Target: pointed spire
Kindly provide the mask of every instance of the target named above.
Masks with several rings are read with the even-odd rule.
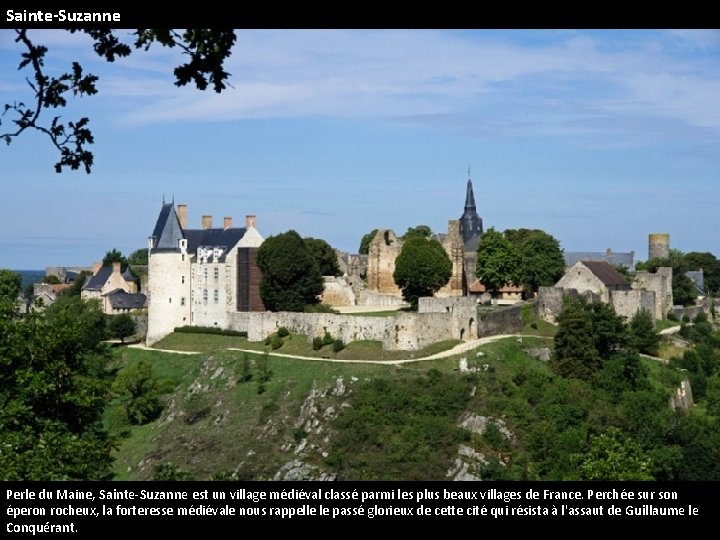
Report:
[[[474,194],[472,183],[470,178],[468,178],[466,192],[465,210],[474,212],[476,209]]]

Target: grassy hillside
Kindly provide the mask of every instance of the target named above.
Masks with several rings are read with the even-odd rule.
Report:
[[[238,338],[174,334],[158,346],[191,346],[206,351],[199,354],[174,354],[127,348],[117,350],[114,367],[121,369],[145,359],[150,362],[163,390],[165,407],[160,418],[144,426],[129,426],[119,421],[120,402],[115,400],[106,413],[106,421],[121,438],[115,465],[116,479],[153,479],[156,466],[169,463],[196,478],[288,479],[331,478],[442,478],[450,477],[569,479],[581,477],[581,464],[588,463],[596,436],[613,426],[639,445],[656,478],[677,477],[684,458],[679,442],[695,415],[683,419],[670,411],[666,400],[681,378],[677,369],[644,359],[647,385],[634,390],[589,384],[552,375],[546,363],[526,355],[525,349],[551,345],[547,338],[529,337],[505,339],[453,357],[401,365],[351,364],[299,360],[222,350],[230,339],[237,348],[270,348]],[[288,336],[279,353],[316,354],[301,336]],[[361,343],[354,351],[352,345],[332,356],[372,354],[371,345]],[[262,382],[262,363],[267,362],[270,380]],[[465,357],[469,371],[458,371],[460,356]]]

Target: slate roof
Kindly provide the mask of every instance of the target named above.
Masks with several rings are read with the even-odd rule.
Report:
[[[605,261],[613,265],[621,265],[627,267],[629,270],[634,271],[635,263],[633,252],[601,252],[565,252],[564,256],[566,268],[573,267],[578,261]]]
[[[105,295],[108,299],[112,308],[115,309],[140,309],[146,306],[146,296],[142,293],[133,294],[128,293],[121,289],[115,289]]]
[[[173,203],[164,203],[151,236],[155,241],[152,251],[179,251],[179,240],[184,237]]]
[[[82,288],[84,290],[101,290],[113,272],[113,268],[109,267],[101,267],[98,271],[94,276],[89,276],[86,281]]]
[[[581,263],[586,266],[596,277],[602,281],[605,286],[620,286],[630,288],[630,285],[624,276],[617,271],[612,265],[604,261],[593,261],[585,260]]]
[[[242,239],[246,232],[246,228],[230,228],[226,229],[216,228],[208,229],[187,229],[184,231],[187,242],[187,251],[192,254],[196,252],[198,247],[222,247],[229,249],[236,245]],[[224,261],[224,252],[220,259]]]
[[[684,274],[692,281],[697,293],[702,296],[706,294],[704,286],[704,270],[699,270],[697,271],[688,271]]]
[[[125,280],[127,282],[138,282],[138,278],[135,277],[130,270],[129,266],[121,275]]]

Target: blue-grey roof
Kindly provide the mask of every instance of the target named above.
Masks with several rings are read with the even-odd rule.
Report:
[[[226,229],[216,228],[210,228],[208,229],[187,229],[184,231],[187,242],[187,248],[188,252],[194,254],[198,247],[222,247],[229,249],[236,245],[242,238],[246,232],[246,228],[230,228]],[[223,260],[225,251],[220,259]]]
[[[179,250],[179,240],[184,237],[182,229],[173,203],[164,203],[151,236],[155,241],[153,245],[153,250]]]
[[[705,296],[704,277],[704,270],[698,270],[696,271],[687,271],[685,274],[693,283],[698,292]]]
[[[121,274],[127,283],[128,282],[138,282],[138,278],[131,272],[129,267]]]
[[[82,288],[84,290],[101,290],[110,277],[114,269],[110,267],[101,267],[95,275],[89,276]]]
[[[634,252],[625,253],[621,252],[566,252],[564,253],[565,267],[572,267],[579,261],[604,261],[614,265],[621,265],[627,267],[629,270],[634,271],[635,265]]]
[[[146,296],[140,293],[134,294],[128,293],[121,289],[116,289],[106,295],[113,309],[140,309],[145,306]]]

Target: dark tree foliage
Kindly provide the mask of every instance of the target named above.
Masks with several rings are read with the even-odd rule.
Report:
[[[134,318],[126,313],[121,313],[123,314],[116,315],[111,318],[109,324],[109,332],[112,337],[121,339],[121,342],[124,343],[124,339],[133,335],[136,331],[136,326]]]
[[[605,358],[609,357],[611,353],[624,349],[628,344],[628,330],[622,318],[616,314],[613,307],[609,304],[601,302],[585,303],[584,308],[589,312],[592,323],[592,333],[593,343],[600,357]]]
[[[484,286],[495,295],[500,288],[507,284],[517,283],[521,278],[520,265],[520,256],[515,246],[501,233],[490,227],[482,236],[478,245],[476,275]]]
[[[720,261],[711,252],[688,252],[684,258],[686,264],[690,270],[703,270],[704,278],[704,283],[706,291],[716,297],[720,296]]]
[[[291,231],[267,238],[258,250],[256,261],[261,273],[260,293],[265,307],[272,311],[303,311],[305,306],[318,303],[323,289],[323,281],[316,261],[297,232]]]
[[[122,254],[119,250],[113,248],[111,251],[107,251],[102,261],[102,267],[112,267],[114,262],[121,262],[121,270],[124,271],[127,267],[128,262],[126,258]]]
[[[660,341],[660,337],[657,332],[651,314],[645,310],[638,310],[629,323],[630,342],[640,353],[656,356],[658,353]]]
[[[602,366],[602,360],[594,344],[592,318],[590,313],[586,308],[585,303],[577,300],[568,300],[558,319],[558,330],[554,339],[554,351],[549,364],[555,372],[565,377],[590,380],[598,369]]]
[[[426,225],[420,225],[413,227],[409,227],[406,232],[402,237],[403,240],[407,240],[411,238],[430,238],[432,235],[432,231],[430,227]]]
[[[55,275],[47,275],[42,278],[42,283],[54,285],[52,284],[60,284],[61,282],[59,278]]]
[[[396,260],[393,276],[395,282],[402,291],[403,298],[410,303],[413,309],[417,309],[419,298],[423,296],[431,296],[449,281],[452,274],[452,263],[444,249],[437,241],[419,237],[415,237],[404,242],[402,249]]]
[[[122,401],[126,414],[127,421],[132,424],[144,424],[158,417],[162,409],[162,405],[160,401],[160,391],[158,382],[152,371],[151,365],[144,360],[126,367],[119,372],[112,386],[113,393],[119,396]]]
[[[0,479],[13,480],[102,479],[109,478],[113,443],[102,426],[102,413],[107,401],[108,387],[101,374],[106,358],[101,340],[104,333],[104,316],[96,302],[83,302],[77,297],[60,299],[43,312],[33,312],[22,318],[16,318],[6,309],[0,307],[0,432],[2,436],[0,447]]]
[[[95,142],[87,117],[65,123],[57,113],[48,122],[46,109],[56,110],[66,106],[69,98],[96,95],[98,77],[84,72],[79,62],[73,62],[68,72],[50,75],[44,62],[48,48],[33,41],[29,29],[17,29],[15,33],[15,41],[23,50],[18,69],[30,71],[26,79],[33,96],[28,104],[18,101],[4,106],[3,116],[9,118],[10,130],[0,133],[0,137],[8,144],[27,130],[34,130],[46,135],[60,154],[60,159],[55,165],[55,171],[61,173],[64,166],[77,171],[81,166],[89,174],[95,157],[87,148]],[[109,62],[130,55],[133,48],[147,50],[156,42],[165,47],[180,49],[188,61],[174,68],[175,86],[184,86],[192,81],[199,90],[204,90],[210,85],[218,93],[226,88],[229,75],[224,69],[224,64],[237,38],[233,30],[189,29],[182,32],[170,29],[139,29],[132,32],[131,44],[122,42],[115,30],[105,29],[73,29],[69,32],[83,31],[92,38],[94,52]]]
[[[84,270],[81,271],[73,282],[71,286],[65,289],[64,288],[60,295],[67,296],[80,296],[81,294],[82,288],[87,278],[93,274],[88,271]]]
[[[541,230],[534,229],[530,230],[526,229],[512,230],[504,231],[505,236],[515,247],[519,255],[519,280],[528,295],[537,292],[540,286],[552,286],[562,277],[565,267],[563,252],[558,241],[552,236]]]
[[[0,269],[0,303],[8,303],[13,307],[21,290],[22,278],[20,274],[11,270],[5,269]]]
[[[369,247],[371,242],[377,233],[379,229],[374,229],[362,237],[359,249],[359,254],[363,255],[367,255],[369,252]]]
[[[127,257],[127,264],[130,265],[147,266],[149,261],[148,260],[148,248],[142,248],[136,250]]]
[[[304,240],[305,245],[317,263],[322,276],[336,276],[340,274],[336,251],[324,240],[310,237],[306,237]]]

